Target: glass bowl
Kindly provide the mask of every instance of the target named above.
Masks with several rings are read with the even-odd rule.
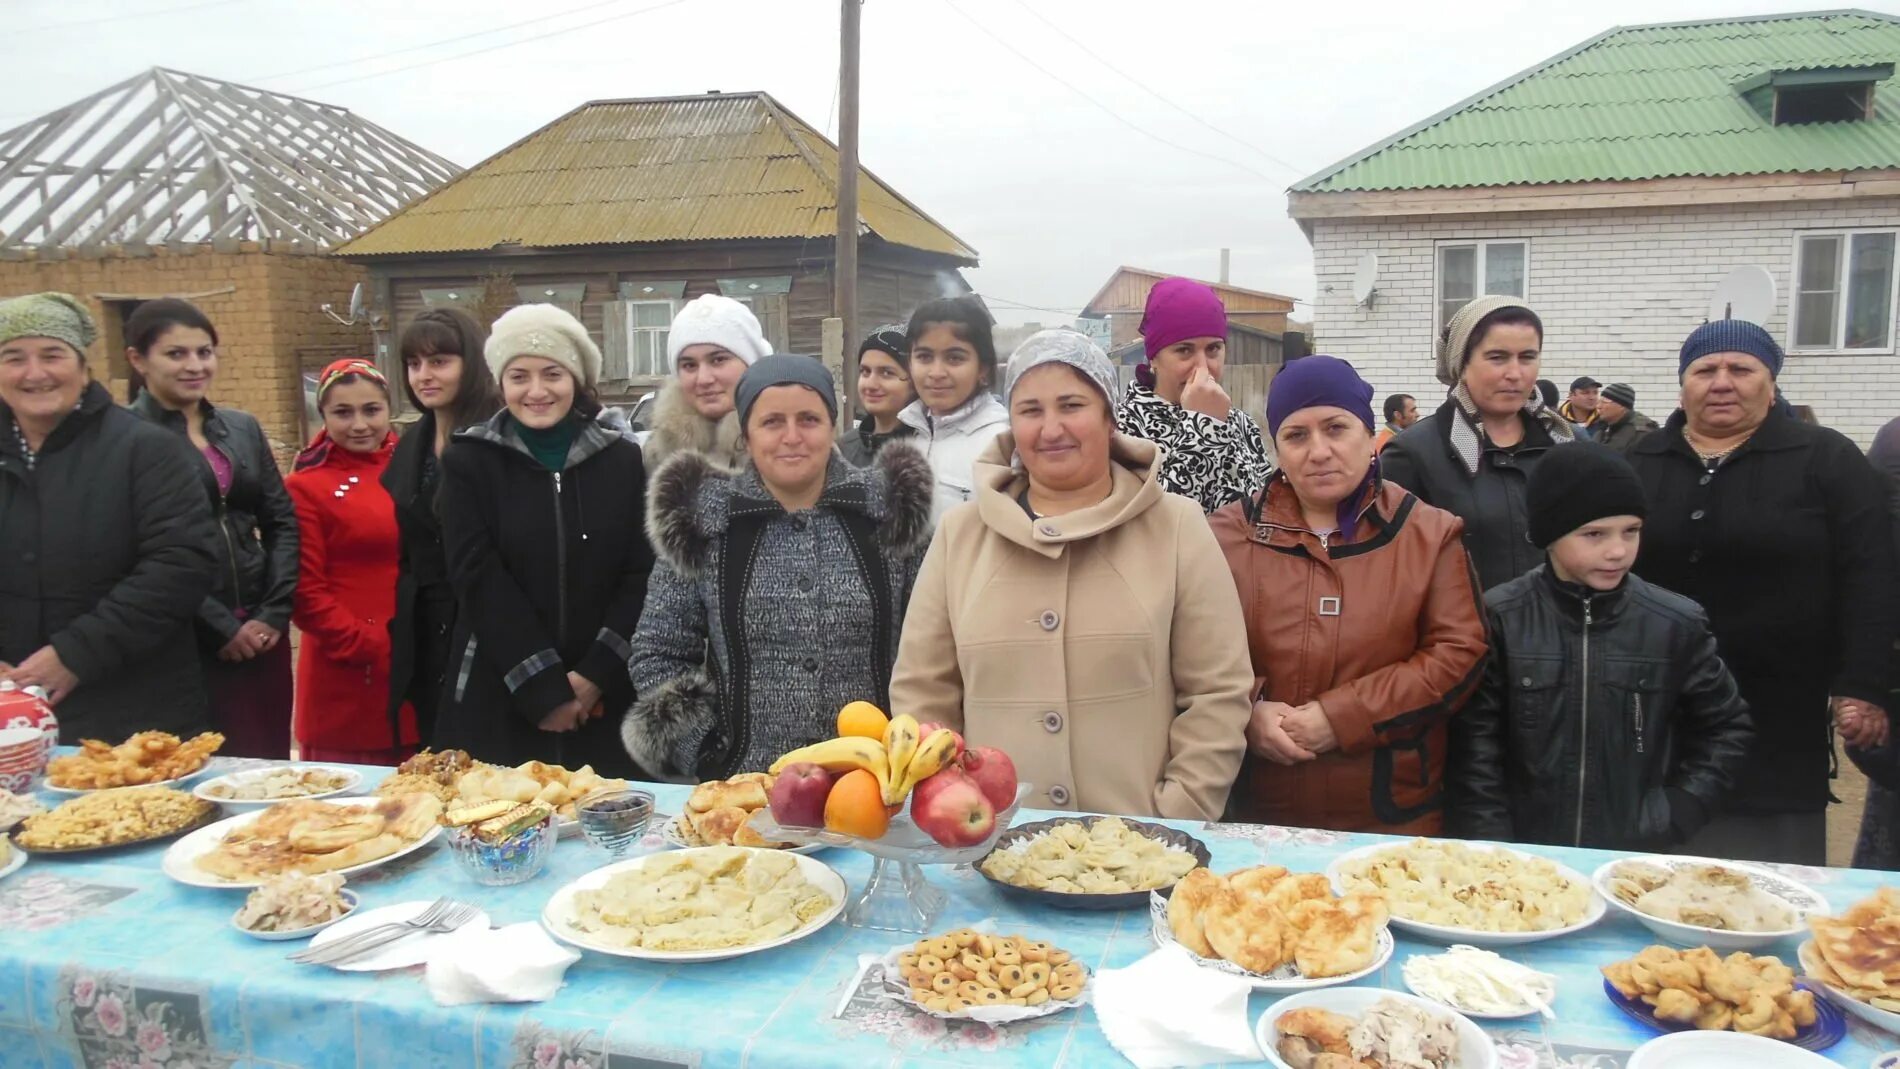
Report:
[[[489,843],[478,838],[469,827],[449,829],[447,837],[453,856],[465,873],[478,884],[489,886],[510,886],[531,880],[544,869],[558,838],[558,830],[555,819],[550,817],[500,843]]]

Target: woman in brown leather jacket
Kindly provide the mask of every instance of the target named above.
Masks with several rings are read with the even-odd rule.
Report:
[[[1256,682],[1247,756],[1228,808],[1231,819],[1349,831],[1432,834],[1442,829],[1447,720],[1470,696],[1481,678],[1486,646],[1480,594],[1461,540],[1462,520],[1379,478],[1373,451],[1372,390],[1343,359],[1314,355],[1289,364],[1274,381],[1266,413],[1281,465],[1262,492],[1217,511],[1211,521],[1239,588]]]

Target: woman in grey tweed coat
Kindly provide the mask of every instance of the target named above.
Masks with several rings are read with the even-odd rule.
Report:
[[[831,736],[838,708],[856,699],[887,706],[889,681],[910,589],[929,538],[934,475],[922,454],[904,442],[887,444],[867,469],[854,469],[835,449],[836,393],[822,364],[810,357],[783,355],[765,358],[747,372],[736,393],[747,456],[739,471],[729,472],[694,452],[669,459],[652,478],[646,521],[657,559],[628,667],[639,698],[622,723],[622,742],[641,766],[656,772],[707,779],[763,769],[781,753]]]

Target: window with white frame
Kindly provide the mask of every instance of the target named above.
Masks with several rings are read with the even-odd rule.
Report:
[[[1796,240],[1794,282],[1790,333],[1794,350],[1849,352],[1890,352],[1894,346],[1896,238],[1900,231],[1886,229],[1799,233]]]
[[[669,328],[676,311],[675,302],[668,300],[634,300],[627,302],[629,348],[632,376],[663,376],[672,372],[667,363],[667,349]]]
[[[1522,239],[1451,242],[1438,244],[1436,252],[1436,277],[1437,329],[1441,329],[1463,305],[1486,294],[1526,297],[1528,280],[1528,243]]]

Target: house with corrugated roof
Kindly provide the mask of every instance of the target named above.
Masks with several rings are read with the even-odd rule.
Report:
[[[1900,57],[1900,17],[1847,10],[1612,28],[1298,182],[1289,193],[1289,212],[1312,242],[1317,282],[1315,349],[1352,358],[1381,392],[1413,392],[1428,409],[1445,394],[1433,375],[1433,341],[1449,314],[1472,296],[1491,292],[1523,296],[1546,322],[1544,375],[1562,384],[1582,375],[1634,385],[1638,408],[1659,419],[1677,406],[1677,348],[1708,315],[1721,282],[1737,268],[1764,268],[1775,289],[1764,323],[1787,348],[1784,393],[1864,444],[1900,410],[1900,361],[1896,361],[1896,236],[1900,231],[1900,88],[1891,79]]]
[[[835,145],[764,92],[587,102],[515,143],[339,249],[338,255],[368,266],[378,307],[392,309],[396,332],[427,306],[462,306],[486,321],[515,303],[548,302],[573,310],[604,349],[603,394],[615,398],[643,389],[665,374],[667,325],[684,302],[704,293],[724,293],[751,305],[776,350],[817,353],[823,319],[832,314],[838,157]],[[865,325],[901,319],[924,300],[971,291],[959,269],[977,265],[977,252],[870,172],[860,169],[859,317]]]

